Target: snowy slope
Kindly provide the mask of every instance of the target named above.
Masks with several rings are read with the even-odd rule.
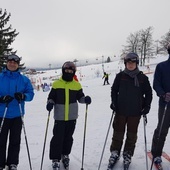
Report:
[[[100,159],[110,120],[112,112],[109,107],[110,105],[110,91],[111,85],[103,86],[102,73],[102,65],[91,65],[84,67],[79,67],[77,72],[78,78],[82,80],[81,83],[83,87],[85,95],[90,95],[92,99],[92,104],[88,108],[88,113],[87,122],[85,150],[84,165],[84,170],[93,170],[98,169]],[[41,161],[43,145],[48,113],[46,110],[46,101],[48,92],[38,91],[35,90],[35,97],[33,101],[26,103],[26,109],[25,124],[33,169],[36,170],[40,169],[40,165]],[[79,103],[79,117],[77,123],[76,129],[74,135],[74,142],[71,155],[70,156],[71,161],[70,164],[70,170],[80,170],[82,161],[82,151],[84,130],[85,110],[85,105]],[[135,153],[131,163],[130,168],[134,170],[142,170],[146,169],[145,160],[145,155],[144,132],[143,119],[141,119]],[[150,113],[148,115],[148,123],[146,128],[147,132],[147,145],[148,151],[151,147],[151,142],[154,130],[156,128],[157,122],[158,96],[153,91],[153,100]],[[53,119],[53,115],[51,112],[50,119],[47,140],[45,151],[43,166],[44,170],[51,170],[51,162],[49,159],[49,146],[50,140],[52,136],[52,130],[54,121]],[[21,145],[19,170],[30,170],[29,166],[25,141],[23,132],[22,137],[22,141]],[[108,138],[100,170],[106,170],[108,161],[110,154],[109,149],[113,132],[111,127]],[[112,84],[116,74],[119,70],[120,67],[117,61],[111,63],[105,64],[105,71],[111,73],[109,82]],[[35,76],[42,79],[43,82],[43,76],[45,76],[48,83],[51,81],[50,76],[55,76],[59,71],[51,71]],[[170,148],[168,144],[170,143],[170,133],[167,137],[166,143],[164,148],[169,155],[170,153]],[[118,170],[122,169],[122,157],[115,168]],[[170,162],[164,161],[165,170],[170,170]],[[147,74],[150,80],[151,86],[153,79],[153,73],[151,74]],[[158,62],[166,59],[168,57],[157,58]],[[141,70],[146,70],[146,68],[142,66]],[[154,67],[152,65],[152,71],[154,71]],[[156,62],[156,58],[152,61]],[[97,71],[101,74],[96,74]],[[149,162],[149,168],[150,166],[150,159]]]

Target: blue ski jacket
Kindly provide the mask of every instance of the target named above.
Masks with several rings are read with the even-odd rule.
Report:
[[[5,68],[0,75],[0,97],[2,96],[9,95],[12,97],[14,97],[14,93],[19,92],[23,93],[25,96],[25,100],[21,102],[22,114],[20,110],[18,101],[15,98],[8,104],[5,118],[10,118],[20,117],[20,116],[25,114],[25,101],[30,101],[33,99],[34,95],[34,93],[32,85],[29,79],[25,76],[21,74],[19,70],[18,70],[14,72],[10,71]],[[1,118],[4,116],[6,105],[5,103],[0,103],[0,116]]]
[[[160,63],[156,66],[154,77],[153,86],[153,88],[156,92],[158,94],[156,95],[160,97],[159,102],[160,105],[165,105],[165,103],[162,97],[165,93],[170,92],[170,54],[168,60],[165,61]]]

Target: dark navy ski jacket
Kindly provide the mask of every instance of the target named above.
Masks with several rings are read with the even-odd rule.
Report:
[[[160,105],[164,105],[165,103],[162,97],[161,96],[168,92],[170,92],[170,54],[168,60],[165,61],[158,64],[156,67],[155,71],[153,84],[153,88],[156,92],[159,97],[160,97],[159,102]]]

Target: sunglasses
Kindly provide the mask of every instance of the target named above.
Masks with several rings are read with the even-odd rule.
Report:
[[[9,55],[11,56],[8,56],[7,60],[9,61],[13,61],[12,60],[16,62],[20,62],[20,58],[18,56],[14,55]]]

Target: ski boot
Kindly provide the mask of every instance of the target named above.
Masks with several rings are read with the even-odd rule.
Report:
[[[154,157],[154,161],[155,167],[159,170],[163,170],[162,163],[161,165],[162,161],[161,157],[156,157],[155,159]]]
[[[13,164],[12,164],[8,166],[8,170],[17,170],[17,165]]]
[[[52,160],[52,166],[53,170],[60,170],[60,161],[58,160]]]
[[[128,170],[129,168],[129,166],[131,162],[132,153],[129,151],[125,151],[123,154],[124,161],[123,162],[124,166],[124,170]]]
[[[70,160],[68,155],[63,155],[62,158],[63,165],[66,170],[69,170],[69,162]]]
[[[112,150],[111,155],[109,159],[109,163],[107,169],[108,170],[112,170],[114,166],[117,161],[118,159],[119,161],[119,155],[118,151],[113,151]]]

